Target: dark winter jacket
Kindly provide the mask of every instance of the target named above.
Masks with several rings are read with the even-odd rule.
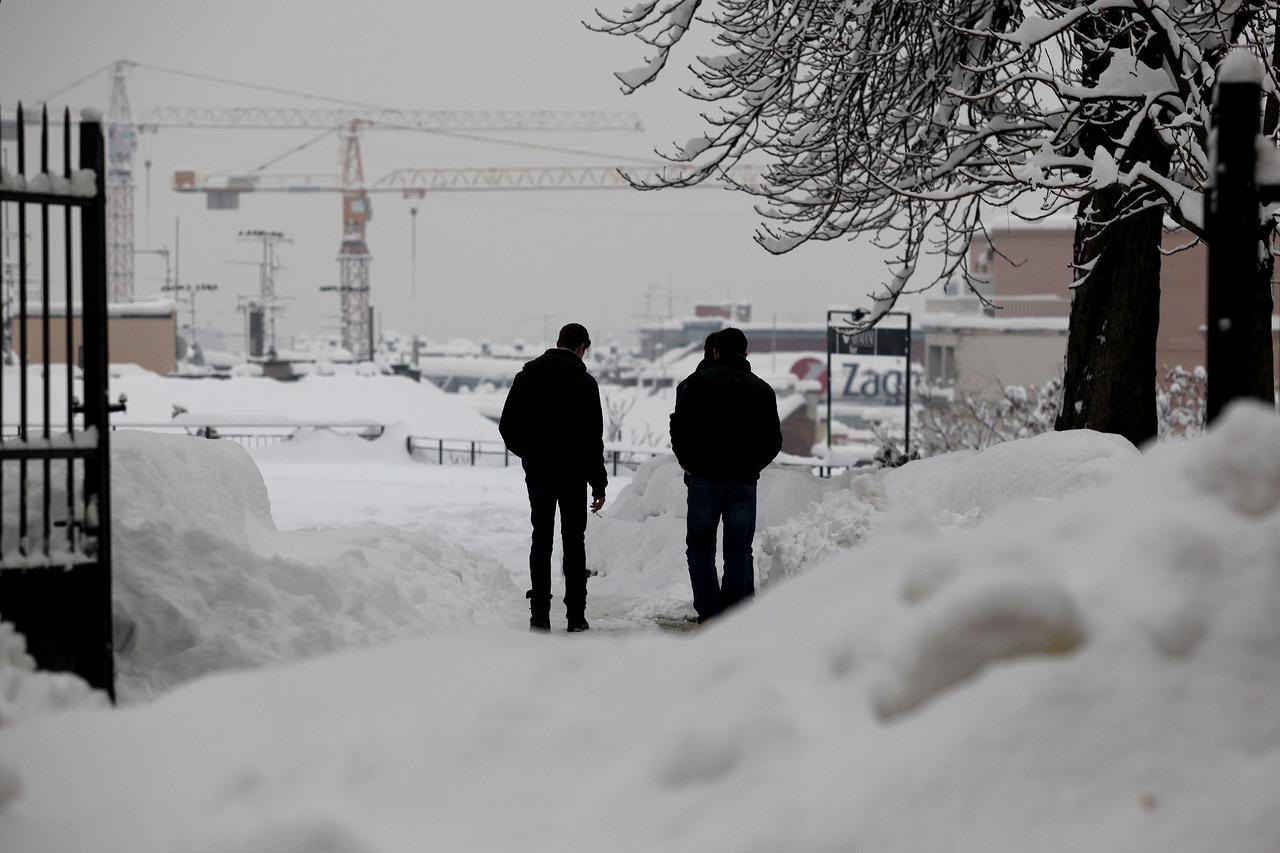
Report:
[[[769,385],[751,372],[749,362],[742,356],[728,356],[690,375],[677,390],[675,410],[670,418],[672,448],[680,464],[692,474],[706,478],[747,483],[756,483],[760,473],[780,452],[782,440],[775,393]]]
[[[554,347],[526,364],[513,381],[500,419],[499,430],[509,450],[521,458],[525,472],[530,479],[545,481],[579,480],[589,482],[593,495],[604,495],[607,483],[603,454],[603,422],[599,390],[595,379],[588,374],[582,360],[569,350]]]
[[[695,373],[716,365],[717,363],[712,357],[704,357],[695,368]],[[689,376],[676,385],[676,395],[678,400],[678,398],[689,379],[693,374]]]

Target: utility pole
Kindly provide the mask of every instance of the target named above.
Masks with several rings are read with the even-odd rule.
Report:
[[[262,243],[262,259],[257,262],[232,262],[259,266],[259,291],[256,297],[242,298],[239,309],[246,313],[247,324],[248,356],[253,357],[274,357],[276,350],[276,316],[284,310],[275,292],[275,275],[283,267],[276,255],[276,245],[293,242],[281,232],[257,229],[239,231],[240,241]]]
[[[163,291],[177,294],[176,298],[185,301],[190,312],[190,326],[193,344],[195,342],[197,329],[196,320],[196,294],[202,292],[212,292],[218,290],[219,286],[215,283],[200,283],[178,284],[164,285]]]
[[[416,301],[416,223],[418,211],[417,206],[410,206],[411,224],[411,298]]]

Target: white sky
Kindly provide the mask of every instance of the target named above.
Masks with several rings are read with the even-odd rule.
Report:
[[[36,100],[117,59],[365,102],[420,109],[621,109],[641,114],[644,133],[502,134],[506,138],[635,157],[699,132],[696,105],[676,92],[676,74],[638,96],[622,97],[611,73],[641,64],[641,44],[590,33],[578,23],[594,8],[591,0],[468,3],[247,0],[5,0],[0,6],[0,65],[5,109],[17,98]],[[597,341],[628,333],[649,312],[685,314],[696,299],[729,297],[755,302],[756,318],[815,322],[829,304],[864,304],[883,276],[882,252],[865,242],[812,245],[778,259],[750,241],[757,219],[746,196],[703,190],[641,193],[635,191],[441,194],[415,202],[377,195],[367,238],[373,255],[371,297],[385,329],[425,333],[437,340],[458,336],[537,340],[570,319],[587,323]],[[215,131],[165,131],[143,137],[136,163],[137,246],[172,245],[175,216],[182,222],[181,270],[184,281],[218,282],[219,293],[200,297],[201,324],[239,331],[236,296],[257,291],[257,269],[227,262],[257,258],[256,246],[236,241],[237,230],[251,228],[280,229],[292,237],[277,288],[294,303],[279,325],[281,335],[336,330],[336,294],[320,294],[317,287],[336,284],[342,208],[337,194],[298,198],[275,195],[245,196],[239,212],[206,212],[201,195],[178,196],[167,188],[175,168],[220,173],[249,170],[310,138],[309,132]],[[370,180],[399,167],[460,166],[593,165],[620,162],[388,130],[364,136],[365,171]],[[294,100],[138,69],[129,80],[134,116],[159,105],[224,106],[300,103]],[[338,141],[333,137],[271,168],[277,173],[338,172]],[[111,82],[105,73],[53,100],[53,104],[107,106]],[[142,255],[137,260],[138,295],[161,286],[164,268],[157,257]],[[416,289],[410,276],[410,204],[419,206]],[[144,160],[152,160],[149,195]]]

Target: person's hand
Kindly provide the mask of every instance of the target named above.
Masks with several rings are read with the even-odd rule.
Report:
[[[603,507],[606,501],[606,497],[602,494],[593,497],[590,507],[591,512],[596,513]]]

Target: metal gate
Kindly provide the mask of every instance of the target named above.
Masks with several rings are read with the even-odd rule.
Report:
[[[100,116],[86,113],[75,126],[65,110],[60,127],[54,126],[56,164],[50,160],[51,136],[46,108],[37,128],[29,125],[19,104],[15,119],[4,122],[0,143],[6,162],[0,181],[0,267],[3,272],[5,343],[0,378],[0,422],[6,426],[0,440],[0,618],[15,625],[40,669],[74,672],[114,697],[111,602],[111,538],[106,268],[104,135]],[[27,138],[38,133],[39,146],[33,157]],[[78,164],[72,165],[72,141],[78,135]]]

